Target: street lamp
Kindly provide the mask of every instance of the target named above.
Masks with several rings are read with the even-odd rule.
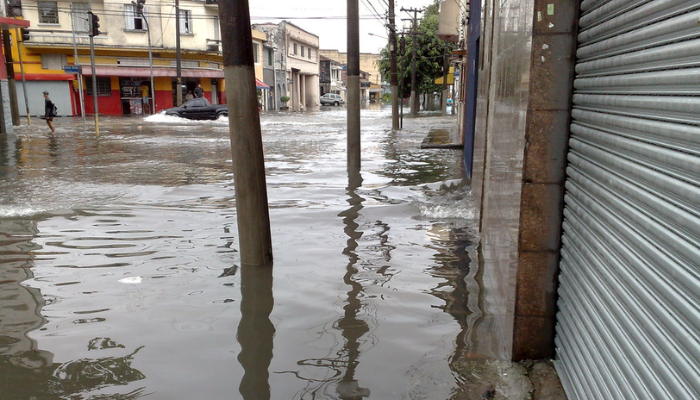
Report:
[[[369,32],[367,34],[371,36],[373,36],[388,40],[389,40],[388,38],[380,35]]]

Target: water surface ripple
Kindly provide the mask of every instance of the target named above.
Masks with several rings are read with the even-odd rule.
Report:
[[[1,399],[319,399],[448,399],[458,384],[449,364],[464,342],[470,314],[464,277],[469,274],[469,254],[473,249],[473,213],[467,189],[460,182],[460,151],[419,148],[429,128],[454,126],[453,118],[432,116],[405,121],[405,130],[391,133],[389,110],[377,107],[362,110],[362,184],[350,184],[345,171],[345,110],[333,109],[310,113],[262,114],[262,124],[275,261],[272,270],[240,268],[227,120],[197,122],[159,115],[146,118],[103,118],[100,138],[83,131],[82,119],[58,118],[53,136],[40,128],[21,126],[0,147],[0,387]]]

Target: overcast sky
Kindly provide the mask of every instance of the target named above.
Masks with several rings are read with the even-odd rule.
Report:
[[[252,23],[271,22],[276,23],[285,19],[311,33],[319,36],[321,49],[335,49],[345,52],[347,47],[346,38],[347,27],[345,18],[347,14],[347,0],[249,0],[250,11]],[[376,53],[387,44],[387,31],[384,26],[386,20],[380,22],[376,14],[386,18],[388,6],[388,0],[359,0],[360,22],[360,52]],[[401,8],[421,8],[432,4],[434,0],[395,0],[396,14],[396,23],[400,32],[403,23],[401,19],[409,18],[409,13],[401,12]],[[372,33],[383,37],[372,36],[368,33]]]

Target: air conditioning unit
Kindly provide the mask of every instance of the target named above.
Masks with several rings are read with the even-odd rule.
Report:
[[[220,51],[220,40],[211,39],[207,39],[207,44],[206,42],[207,47],[207,51],[211,51],[218,52]]]

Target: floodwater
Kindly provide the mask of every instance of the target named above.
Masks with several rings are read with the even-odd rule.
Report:
[[[332,108],[310,113],[261,114],[274,258],[272,274],[239,264],[236,211],[227,120],[196,122],[166,116],[101,118],[100,137],[85,131],[82,119],[58,118],[53,136],[41,120],[19,127],[0,147],[0,399],[248,399],[450,399],[460,381],[450,364],[465,346],[466,320],[476,311],[467,309],[467,277],[474,245],[473,211],[468,190],[461,183],[461,151],[419,148],[429,129],[455,127],[453,117],[429,116],[404,120],[404,131],[391,133],[390,108],[362,109],[362,184],[350,188],[346,171],[345,110]]]

